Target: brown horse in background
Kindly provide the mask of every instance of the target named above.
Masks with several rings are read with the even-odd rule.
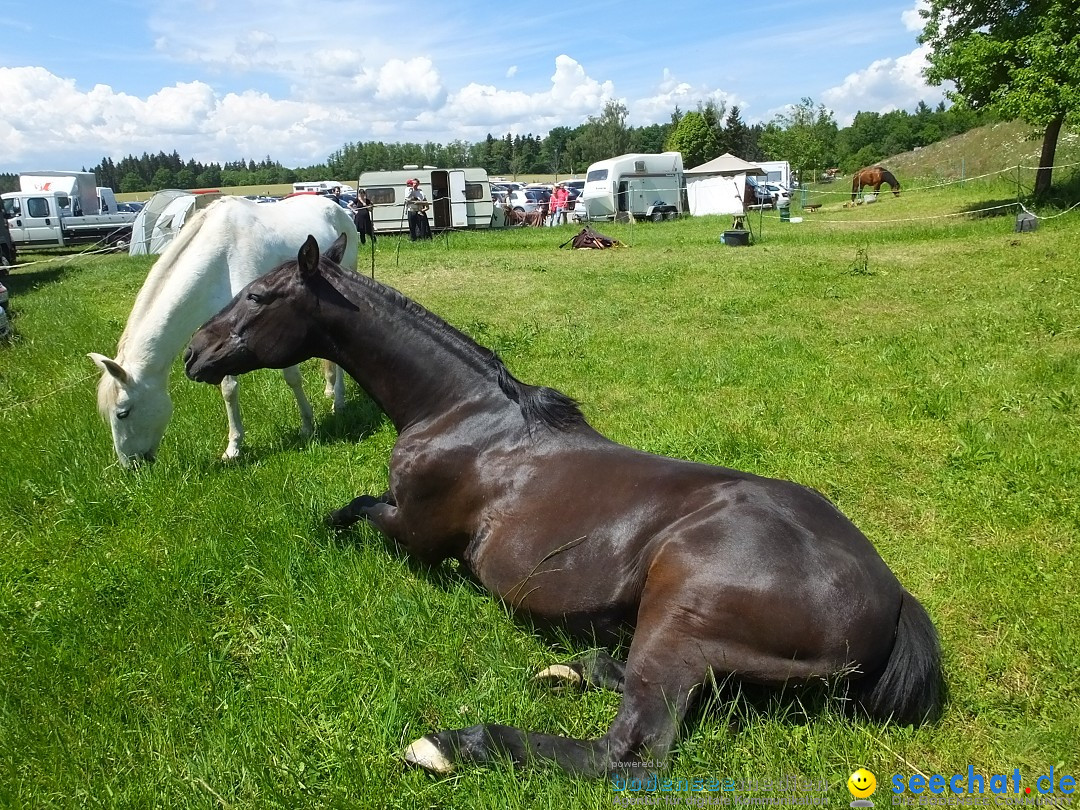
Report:
[[[892,173],[886,168],[879,166],[860,169],[853,177],[851,201],[855,200],[858,193],[866,186],[873,186],[876,194],[879,190],[884,183],[890,186],[894,195],[898,197],[900,193],[900,184]]]

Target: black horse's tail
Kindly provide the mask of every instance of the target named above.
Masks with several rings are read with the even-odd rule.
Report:
[[[945,695],[939,640],[931,619],[920,603],[905,589],[902,599],[894,645],[889,658],[880,672],[857,683],[858,700],[869,714],[876,719],[893,721],[902,725],[918,724],[936,719],[940,713]]]

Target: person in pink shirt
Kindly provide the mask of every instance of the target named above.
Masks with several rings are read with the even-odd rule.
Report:
[[[561,184],[557,184],[553,192],[549,205],[550,215],[549,226],[554,226],[560,223],[560,219],[565,219],[565,211],[568,194],[566,187]]]

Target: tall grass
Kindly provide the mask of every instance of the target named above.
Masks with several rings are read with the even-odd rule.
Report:
[[[1001,189],[986,185],[891,198],[854,210],[834,205],[793,225],[763,215],[755,247],[726,248],[717,241],[726,219],[599,228],[632,246],[604,252],[557,250],[574,228],[452,234],[422,245],[380,238],[375,274],[500,353],[517,376],[576,396],[597,429],[633,447],[798,480],[824,492],[862,527],[903,582],[927,607],[941,632],[951,699],[939,724],[914,730],[845,719],[819,701],[745,695],[717,701],[690,726],[671,767],[676,775],[743,779],[794,775],[827,781],[834,799],[848,801],[842,782],[859,765],[888,774],[1021,771],[1027,784],[1051,768],[1076,774],[1080,605],[1075,542],[1080,523],[1078,215],[1047,221],[1035,233],[1013,234],[1012,216],[928,218],[1000,200]],[[175,413],[155,467],[132,474],[116,467],[107,430],[95,414],[91,350],[111,354],[150,259],[122,257],[52,260],[16,271],[9,280],[17,337],[0,351],[0,497],[5,517],[0,526],[0,805],[15,807],[609,807],[611,787],[544,771],[470,768],[440,781],[403,766],[403,745],[428,731],[489,721],[577,736],[598,736],[614,717],[617,695],[552,694],[529,685],[533,671],[581,651],[575,642],[534,633],[453,570],[417,572],[364,527],[342,542],[322,528],[321,516],[357,494],[383,489],[394,430],[354,385],[347,414],[331,415],[314,364],[305,371],[320,427],[315,441],[303,442],[289,391],[271,371],[244,377],[241,398],[249,429],[246,458],[222,465],[226,426],[219,392],[173,374]]]

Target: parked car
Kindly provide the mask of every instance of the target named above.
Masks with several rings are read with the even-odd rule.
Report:
[[[770,207],[774,204],[772,195],[764,183],[760,183],[749,175],[746,179],[747,189],[747,195],[744,201],[746,205]]]
[[[495,206],[502,206],[506,202],[511,190],[508,185],[500,183],[491,183],[490,188],[492,201]]]
[[[128,201],[126,202],[119,202],[117,205],[117,211],[120,212],[139,213],[145,204],[146,203],[135,201]]]
[[[560,182],[567,188],[573,193],[573,198],[576,199],[581,193],[585,184],[585,179],[574,179],[572,180],[566,180]]]
[[[769,183],[764,185],[771,198],[774,206],[778,208],[786,207],[790,205],[790,200],[791,196],[789,190],[781,185]]]
[[[546,209],[551,195],[550,190],[543,188],[525,188],[513,190],[509,195],[509,204],[516,211],[523,213],[531,213],[539,208]]]

